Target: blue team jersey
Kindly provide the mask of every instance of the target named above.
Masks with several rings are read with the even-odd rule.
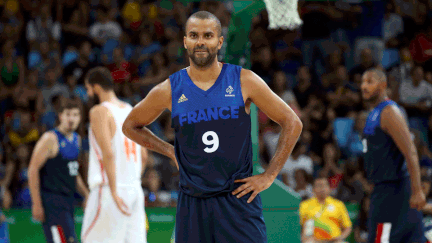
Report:
[[[363,131],[363,148],[365,168],[367,179],[376,184],[381,182],[390,181],[395,181],[403,179],[409,175],[407,169],[405,160],[403,155],[391,137],[381,129],[380,122],[382,110],[389,105],[397,105],[393,100],[387,100],[382,102],[371,111],[366,121],[366,124]]]
[[[186,194],[197,197],[209,197],[224,192],[232,191],[234,187],[234,180],[244,178],[252,175],[252,159],[251,126],[250,115],[245,112],[245,106],[241,90],[240,77],[241,67],[229,64],[224,64],[217,80],[211,88],[205,91],[196,86],[190,78],[185,68],[171,75],[170,79],[172,92],[172,126],[175,131],[175,151],[180,173],[180,190]]]
[[[80,146],[79,135],[73,132],[73,139],[70,141],[61,133],[56,129],[53,130],[57,136],[59,150],[56,157],[47,160],[40,172],[41,193],[46,193],[53,194],[73,198],[76,191],[76,177],[78,174],[79,164],[77,160],[80,153]]]

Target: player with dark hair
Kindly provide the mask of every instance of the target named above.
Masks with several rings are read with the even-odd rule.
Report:
[[[426,203],[420,180],[420,172],[418,155],[406,122],[397,104],[388,98],[386,93],[387,81],[385,73],[377,69],[370,69],[363,74],[361,88],[363,99],[371,108],[362,136],[364,159],[364,165],[367,178],[374,186],[371,198],[369,214],[369,231],[368,242],[373,243],[387,242],[396,243],[422,243],[426,241],[422,222],[422,215],[420,211]]]
[[[97,96],[101,103],[94,106],[90,111],[90,119],[89,138],[90,144],[88,181],[90,192],[84,216],[81,239],[83,243],[116,243],[123,242],[146,243],[146,227],[144,205],[144,193],[141,186],[141,176],[144,169],[147,155],[146,149],[141,147],[123,135],[121,128],[125,119],[132,109],[131,105],[119,100],[114,91],[114,82],[110,72],[106,67],[96,67],[88,72],[85,79],[85,84],[89,97]]]
[[[220,21],[210,12],[201,11],[192,15],[187,21],[184,39],[184,45],[189,55],[190,66],[175,73],[152,89],[145,99],[135,106],[125,121],[123,127],[124,134],[137,143],[172,159],[177,164],[180,174],[180,192],[178,200],[175,230],[176,243],[197,242],[267,242],[266,230],[259,193],[271,185],[287,160],[302,130],[302,123],[290,107],[271,90],[262,79],[251,71],[235,65],[218,62],[217,54],[223,43],[223,38],[220,34]],[[262,111],[282,127],[277,150],[265,173],[253,176],[250,106],[253,101]],[[172,126],[175,130],[175,145],[173,146],[157,137],[146,127],[159,117],[167,109],[171,111]]]
[[[63,99],[58,112],[60,123],[55,129],[45,132],[37,143],[32,155],[29,167],[29,185],[32,201],[32,214],[34,219],[42,222],[45,235],[47,242],[78,242],[75,231],[74,216],[74,209],[73,204],[75,199],[74,194],[78,190],[82,196],[86,199],[89,193],[79,173],[79,159],[81,148],[81,137],[75,132],[81,120],[81,114],[80,105],[77,100]]]

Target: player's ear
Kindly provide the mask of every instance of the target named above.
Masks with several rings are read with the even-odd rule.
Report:
[[[219,41],[218,50],[220,50],[221,49],[224,41],[224,37],[222,35],[219,37]]]
[[[184,36],[184,48],[187,50],[186,40],[186,36]]]

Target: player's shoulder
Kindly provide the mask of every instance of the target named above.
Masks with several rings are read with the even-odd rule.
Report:
[[[329,204],[334,206],[338,209],[343,209],[345,206],[344,202],[341,201],[341,200],[331,197],[330,197],[327,199]]]
[[[393,121],[397,119],[398,120],[405,120],[405,116],[399,106],[395,102],[391,102],[391,103],[383,108],[381,112],[381,122]]]
[[[106,117],[109,113],[109,109],[105,106],[101,104],[97,104],[90,109],[89,113],[90,119],[95,118]]]
[[[39,141],[40,142],[46,144],[53,144],[58,142],[57,134],[52,130],[51,130],[43,133]]]

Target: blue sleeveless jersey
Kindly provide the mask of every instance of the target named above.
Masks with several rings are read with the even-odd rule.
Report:
[[[391,137],[381,129],[380,122],[382,110],[389,105],[397,105],[393,100],[387,100],[382,102],[372,110],[367,119],[363,132],[363,146],[365,170],[366,171],[367,179],[376,184],[381,182],[390,181],[395,181],[403,179],[409,175],[407,169],[405,159],[403,155]]]
[[[175,151],[180,173],[180,190],[186,194],[197,197],[210,197],[223,192],[233,191],[234,187],[234,180],[245,178],[252,175],[252,159],[251,126],[250,115],[245,112],[245,106],[241,90],[240,77],[241,67],[229,64],[224,64],[218,78],[212,87],[206,91],[199,88],[193,83],[185,68],[171,75],[170,79],[172,92],[172,126],[175,131]]]
[[[80,153],[80,143],[78,134],[74,133],[72,141],[70,141],[61,133],[55,129],[53,131],[57,135],[59,150],[57,156],[48,160],[40,171],[41,192],[59,195],[73,198],[76,191],[76,177],[78,174],[79,164],[77,160]]]

